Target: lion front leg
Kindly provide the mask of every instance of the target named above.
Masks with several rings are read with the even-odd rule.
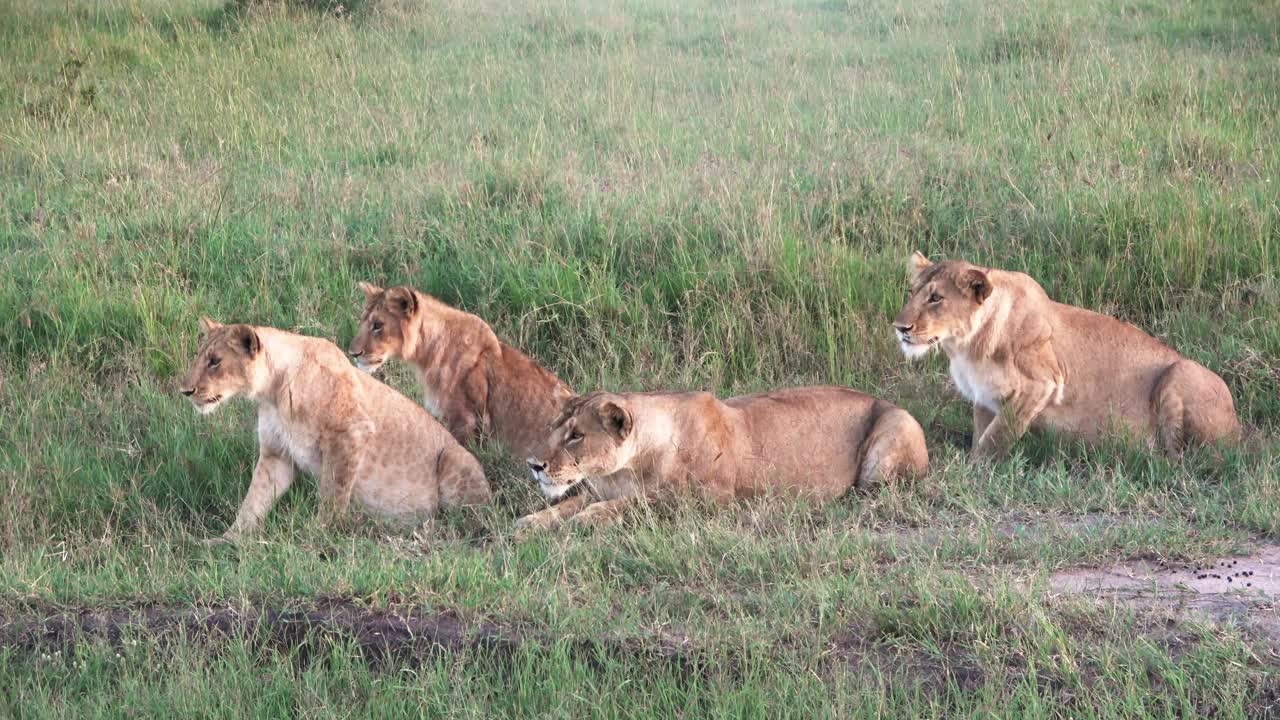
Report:
[[[260,452],[251,483],[232,524],[221,537],[209,542],[236,542],[261,530],[265,518],[276,502],[290,487],[295,475],[295,468],[288,458],[264,448]]]
[[[975,403],[973,406],[973,432],[971,442],[971,451],[976,453],[979,447],[981,438],[995,417],[995,414],[980,405]]]
[[[636,504],[638,497],[627,497],[618,499],[593,503],[589,505],[580,512],[569,518],[567,524],[574,527],[601,526],[614,523],[620,521],[628,509]]]
[[[1051,384],[1039,384],[1014,393],[1002,401],[1000,413],[994,415],[976,444],[973,453],[976,457],[999,458],[1006,454],[1015,442],[1022,437],[1053,397],[1056,387]],[[975,410],[975,429],[977,417]]]
[[[581,511],[591,502],[592,498],[587,495],[578,495],[566,499],[547,509],[524,516],[518,519],[515,524],[515,538],[520,539],[534,532],[557,528]]]
[[[490,430],[488,417],[485,409],[488,403],[488,382],[484,373],[477,367],[467,374],[463,380],[459,382],[451,396],[453,400],[442,410],[442,420],[450,432],[460,444],[467,446],[479,436],[488,434]]]

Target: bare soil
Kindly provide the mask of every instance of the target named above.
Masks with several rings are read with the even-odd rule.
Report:
[[[1179,615],[1237,622],[1267,639],[1275,649],[1280,646],[1280,545],[1263,545],[1250,555],[1218,558],[1202,564],[1172,564],[1155,561],[1139,560],[1098,567],[1078,567],[1056,573],[1049,579],[1052,590],[1061,594],[1091,596],[1099,602],[1117,603],[1143,609],[1167,609]]]
[[[69,651],[79,642],[104,640],[116,646],[141,635],[162,639],[181,638],[214,644],[240,636],[292,654],[300,662],[306,663],[314,651],[332,642],[351,642],[365,658],[374,663],[392,659],[415,664],[444,652],[470,651],[488,655],[505,656],[524,644],[550,645],[556,638],[528,632],[514,626],[465,617],[453,611],[431,612],[409,606],[386,609],[370,608],[346,599],[326,599],[311,607],[285,609],[248,606],[150,606],[126,608],[36,608],[17,617],[0,617],[0,647],[13,647],[25,652]],[[600,653],[646,657],[691,668],[699,663],[686,638],[664,635],[642,639],[584,636],[572,639],[586,657],[595,657]]]

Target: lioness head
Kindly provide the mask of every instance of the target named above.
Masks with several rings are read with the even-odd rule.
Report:
[[[201,317],[202,337],[198,351],[179,388],[181,393],[189,398],[200,413],[209,414],[227,400],[237,395],[252,392],[255,387],[261,351],[261,342],[254,328],[244,324],[224,325]]]
[[[608,475],[621,470],[635,453],[632,444],[633,417],[622,397],[609,393],[599,392],[569,400],[561,414],[552,426],[546,446],[540,457],[530,457],[527,462],[545,496],[554,499],[562,496],[583,479]]]
[[[360,369],[373,373],[389,359],[405,357],[405,340],[409,324],[419,311],[419,301],[414,291],[410,287],[402,286],[385,289],[362,281],[359,285],[365,296],[366,301],[357,332],[348,349]]]
[[[917,251],[909,260],[910,288],[908,299],[893,324],[904,354],[911,359],[919,359],[946,340],[964,338],[972,334],[974,316],[993,291],[991,283],[983,269],[963,261],[948,261],[933,263]]]

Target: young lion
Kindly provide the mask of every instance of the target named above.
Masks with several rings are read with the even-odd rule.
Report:
[[[1158,437],[1169,456],[1178,457],[1189,442],[1210,443],[1235,440],[1241,431],[1230,392],[1221,377],[1183,356],[1131,324],[1083,309],[1054,302],[1034,279],[1025,274],[978,267],[963,261],[932,263],[917,251],[910,261],[911,294],[894,324],[904,355],[915,360],[940,346],[950,359],[950,373],[958,389],[973,405],[973,453],[980,456],[1001,456],[1031,426],[1048,428],[1093,441],[1116,428],[1152,442]]]
[[[353,367],[338,347],[323,339],[302,336],[271,328],[241,324],[224,325],[202,318],[204,338],[180,389],[201,414],[208,414],[237,394],[258,403],[259,456],[247,495],[223,540],[236,541],[259,530],[267,513],[293,482],[295,467],[318,476],[323,518],[332,520],[347,509],[352,498],[372,514],[403,522],[419,521],[435,514],[437,507],[486,503],[491,493],[479,462],[453,439],[430,415],[409,399]]]
[[[610,520],[638,499],[697,493],[719,502],[766,492],[799,493],[824,501],[843,495],[849,488],[928,472],[928,453],[922,428],[909,413],[884,401],[843,387],[806,387],[719,400],[709,393],[595,393],[570,400],[552,429],[541,457],[527,460],[546,497],[560,499],[581,481],[591,493],[568,498],[551,508],[519,519],[517,529],[553,527],[569,520],[578,525]]]
[[[426,409],[441,420],[459,442],[468,443],[480,432],[492,435],[519,458],[528,457],[545,437],[546,431],[572,393],[564,383],[524,354],[500,341],[489,325],[477,316],[453,308],[435,298],[405,286],[385,289],[363,282],[358,285],[367,299],[358,330],[348,350],[362,369],[372,373],[390,358],[407,359],[414,367],[421,381]]]

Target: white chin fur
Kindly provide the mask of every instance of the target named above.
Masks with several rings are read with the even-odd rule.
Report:
[[[909,360],[919,360],[925,357],[933,350],[937,343],[911,343],[904,341],[900,341],[900,345],[903,353]]]
[[[551,500],[555,500],[560,498],[568,492],[576,483],[562,484],[558,484],[552,481],[543,473],[536,473],[535,476],[538,482],[540,490],[545,497]]]
[[[372,375],[378,371],[382,367],[383,363],[381,360],[375,363],[369,363],[357,362],[356,365],[360,370]]]
[[[195,406],[196,411],[201,415],[210,415],[225,402],[225,398],[213,402]]]

